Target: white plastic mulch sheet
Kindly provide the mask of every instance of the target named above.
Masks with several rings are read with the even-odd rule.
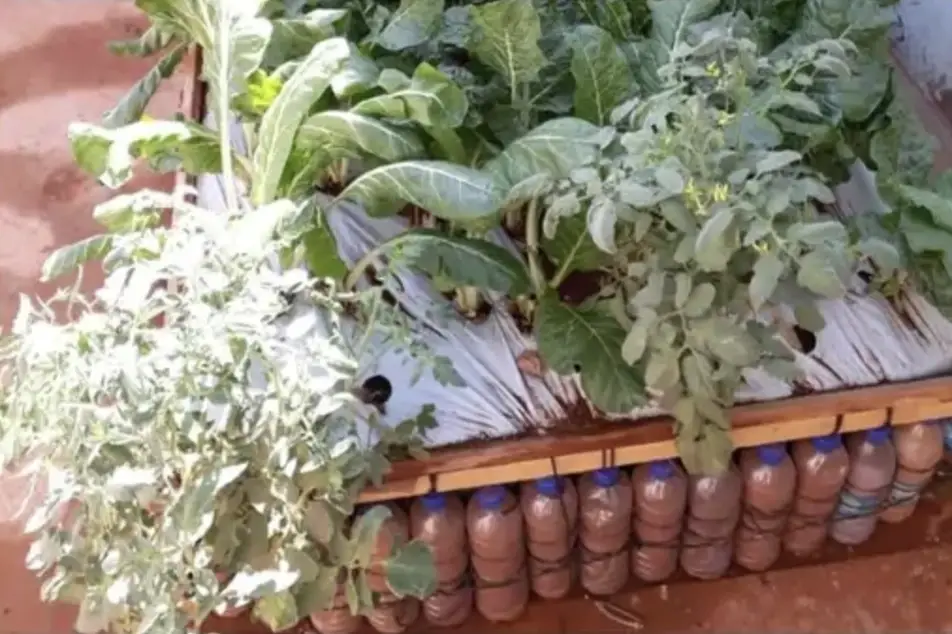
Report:
[[[436,354],[450,358],[466,387],[443,386],[426,370],[414,382],[417,366],[408,354],[382,345],[368,347],[373,351],[361,363],[361,379],[381,374],[391,382],[392,394],[383,414],[383,422],[392,426],[419,413],[424,404],[434,404],[437,427],[429,433],[427,443],[431,448],[479,438],[500,438],[546,428],[568,415],[567,409],[584,399],[576,379],[544,371],[541,376],[520,371],[519,357],[534,350],[534,342],[522,334],[498,297],[489,318],[479,325],[462,319],[424,277],[405,270],[396,270],[387,288],[416,321],[415,333]],[[822,302],[819,307],[827,323],[810,355],[796,352],[798,365],[806,372],[798,387],[813,392],[918,378],[950,368],[952,356],[952,325],[920,297],[911,297],[897,310],[881,297],[865,294],[860,282],[846,300]],[[357,205],[343,204],[327,217],[344,259],[350,266],[379,244],[406,227],[401,218],[370,219]],[[840,208],[845,215],[882,206],[875,194],[871,173],[858,166],[850,182],[839,188]],[[740,401],[758,401],[789,397],[794,387],[759,370],[747,374],[748,385],[737,395]],[[288,337],[295,340],[326,335],[326,325],[311,307],[301,304],[292,309],[285,328]],[[225,208],[222,176],[203,176],[198,181],[199,204],[210,209]],[[660,411],[647,408],[611,416],[615,418],[644,418]],[[793,325],[792,314],[780,309],[773,318]],[[492,236],[502,246],[515,249],[502,231]],[[235,124],[233,134],[240,150],[240,128]]]

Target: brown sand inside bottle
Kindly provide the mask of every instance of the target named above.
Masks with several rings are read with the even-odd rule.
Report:
[[[896,449],[898,466],[887,505],[880,515],[880,519],[888,523],[898,523],[908,518],[914,512],[922,490],[932,478],[944,452],[942,426],[931,423],[921,423],[896,428],[893,437]]]
[[[733,551],[733,533],[740,516],[742,481],[736,466],[731,464],[727,471],[717,476],[692,476],[689,481],[688,516],[685,525],[680,561],[682,569],[690,576],[703,580],[721,577],[729,569]]]
[[[781,445],[768,445],[744,450],[740,453],[740,467],[743,479],[743,503],[740,524],[735,534],[734,559],[741,566],[752,571],[764,571],[775,563],[781,552],[781,539],[793,501],[796,487],[796,471],[792,460]]]
[[[630,555],[628,548],[631,537],[631,517],[633,497],[630,479],[625,473],[615,469],[605,469],[581,476],[578,485],[580,516],[579,540],[581,547],[581,585],[591,594],[604,596],[618,592],[628,581],[630,570]]]
[[[570,480],[553,477],[523,484],[521,492],[521,505],[526,527],[526,533],[529,556],[529,572],[531,588],[538,596],[548,599],[558,599],[567,595],[573,584],[572,554],[575,543],[578,515],[578,496],[574,485]]]
[[[821,438],[816,441],[820,448],[815,447],[814,441],[808,440],[793,443],[792,454],[798,477],[794,504],[784,541],[784,549],[798,556],[804,556],[820,549],[828,536],[830,520],[838,504],[840,492],[845,482],[849,469],[849,457],[839,438]]]
[[[475,602],[477,610],[488,620],[497,622],[514,620],[522,614],[527,606],[529,595],[528,573],[526,567],[526,548],[522,514],[517,501],[510,491],[502,487],[487,487],[476,492],[467,506],[467,526],[470,542],[471,560],[475,585]]]
[[[660,582],[672,575],[677,569],[682,528],[687,502],[687,478],[682,469],[671,461],[640,465],[634,470],[632,482],[635,497],[632,528],[637,542],[632,552],[632,571],[641,581]]]

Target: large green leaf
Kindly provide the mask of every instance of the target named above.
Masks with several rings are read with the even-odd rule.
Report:
[[[639,371],[625,362],[620,353],[627,333],[610,314],[591,307],[572,307],[561,302],[555,293],[548,293],[540,299],[535,327],[535,334],[540,355],[546,364],[555,371],[565,375],[579,371],[583,390],[595,406],[604,411],[614,413],[628,412],[645,402],[645,384]]]
[[[401,0],[400,5],[383,28],[374,39],[374,43],[390,51],[399,51],[423,44],[435,34],[441,25],[444,6],[444,0]]]
[[[883,100],[889,88],[891,70],[888,63],[875,57],[870,56],[860,58],[852,75],[841,78],[838,83],[840,91],[840,99],[843,115],[848,121],[863,122],[870,116]]]
[[[598,248],[588,230],[585,215],[580,213],[575,215],[564,217],[560,219],[554,236],[550,239],[543,239],[543,250],[548,257],[561,268],[568,261],[567,271],[582,270],[597,270],[612,260],[610,255]]]
[[[412,161],[383,166],[370,171],[357,178],[340,194],[339,198],[353,200],[362,204],[370,215],[395,215],[407,202],[439,217],[453,221],[477,220],[495,214],[500,208],[506,193],[490,176],[480,171],[441,161]]]
[[[509,145],[504,151],[485,165],[483,169],[510,188],[537,174],[547,174],[553,178],[564,178],[574,169],[580,166],[593,163],[600,149],[597,126],[579,118],[562,118],[551,120],[535,128]]]
[[[471,7],[470,17],[473,30],[466,47],[482,62],[500,73],[511,87],[536,79],[547,60],[538,44],[542,34],[540,18],[531,0],[498,0]]]
[[[103,184],[116,189],[131,178],[134,163],[137,158],[146,158],[157,168],[168,170],[177,168],[180,160],[183,168],[190,173],[215,172],[220,170],[220,149],[216,136],[197,124],[167,121],[142,121],[113,130],[86,123],[78,123],[70,125],[68,135],[75,160],[82,169],[98,177]]]
[[[429,64],[424,62],[417,67],[412,78],[407,79],[396,71],[389,71],[387,77],[392,77],[396,74],[399,81],[389,85],[388,93],[361,101],[352,108],[353,112],[364,115],[416,121],[422,125],[455,128],[461,126],[468,110],[468,103],[464,91],[446,75]]]
[[[935,138],[927,132],[910,105],[897,95],[890,106],[888,113],[891,124],[883,130],[874,134],[870,144],[870,154],[876,169],[879,184],[890,179],[916,186],[925,186],[933,165],[937,142]]]
[[[253,155],[254,179],[252,186],[252,199],[255,204],[265,204],[274,199],[299,125],[311,106],[320,98],[329,87],[332,78],[351,54],[353,48],[345,38],[336,37],[317,43],[285,83],[277,97],[262,118],[258,134],[258,143]]]
[[[938,191],[933,191],[901,184],[898,188],[899,195],[908,202],[916,206],[927,210],[934,224],[948,231],[952,231],[952,196],[944,195]]]
[[[509,251],[493,243],[479,239],[453,236],[440,231],[425,229],[414,229],[396,236],[379,248],[392,255],[394,259],[434,277],[438,276],[452,281],[458,286],[470,286],[507,293],[520,294],[528,288],[529,282],[524,263]]]
[[[652,19],[652,53],[655,63],[659,66],[663,65],[669,61],[672,52],[679,43],[683,42],[691,26],[707,19],[717,10],[720,0],[647,0]]]
[[[257,2],[235,2],[228,0],[136,0],[136,6],[149,15],[157,27],[174,33],[199,45],[202,50],[203,74],[209,93],[208,104],[218,122],[230,121],[230,99],[243,90],[247,79],[261,64],[272,30],[271,21],[258,16],[261,5]]]
[[[168,53],[141,79],[124,95],[116,106],[103,115],[103,125],[108,128],[117,128],[140,120],[163,80],[169,78],[180,64],[188,48],[184,44],[176,47]]]
[[[610,112],[635,90],[634,79],[627,60],[608,32],[596,26],[588,25],[580,25],[573,34],[571,70],[576,82],[574,98],[575,114],[580,117],[599,125],[607,123]]]
[[[272,20],[273,31],[264,56],[263,65],[273,68],[287,61],[305,56],[317,43],[337,35],[348,12],[343,9],[330,9],[318,8],[298,17]]]
[[[395,128],[372,118],[351,112],[332,110],[318,113],[306,120],[299,132],[299,142],[304,147],[315,147],[319,151],[324,147],[339,147],[354,151],[360,151],[380,158],[388,162],[396,162],[424,156],[426,152],[425,146],[413,131]]]

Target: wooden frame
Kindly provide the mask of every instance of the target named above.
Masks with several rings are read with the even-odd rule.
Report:
[[[677,456],[670,417],[656,417],[639,421],[597,424],[578,432],[554,432],[550,435],[508,440],[490,440],[434,450],[427,459],[396,462],[382,487],[366,489],[360,497],[363,503],[421,495],[433,490],[447,491],[523,481],[557,473],[572,474],[593,470],[608,465],[628,465]],[[937,378],[831,392],[735,407],[731,412],[731,436],[737,448],[875,428],[884,424],[903,425],[952,416],[952,375]]]
[[[573,432],[570,424],[560,425],[560,430],[541,436],[467,442],[459,446],[436,449],[426,459],[397,461],[381,486],[363,490],[359,502],[368,503],[416,496],[432,491],[465,490],[487,485],[514,483],[557,473],[576,474],[609,465],[628,465],[677,456],[670,417],[662,416],[632,422],[588,423]],[[906,382],[843,390],[735,407],[730,413],[732,441],[739,448],[841,432],[846,433],[869,429],[885,424],[904,425],[952,416],[952,375]],[[892,56],[900,81],[916,102],[914,106],[928,128],[945,147],[952,149],[952,125],[912,79],[896,55]],[[187,58],[189,76],[182,93],[181,108],[192,119],[201,121],[205,113],[205,86],[201,78],[201,51],[196,48]],[[194,184],[194,179],[179,173],[175,184]]]

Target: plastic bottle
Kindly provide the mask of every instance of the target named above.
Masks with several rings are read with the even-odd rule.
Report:
[[[330,609],[312,613],[309,618],[315,629],[321,634],[354,634],[359,631],[362,621],[361,617],[352,614],[343,590],[343,585],[338,585],[337,593],[334,598],[333,605]]]
[[[618,468],[606,468],[582,475],[578,483],[580,523],[579,539],[582,551],[581,584],[590,593],[596,595],[608,595],[620,591],[629,579],[630,557],[628,550],[631,533],[631,518],[633,498],[630,478]]]
[[[942,459],[944,450],[942,429],[939,425],[930,423],[919,423],[895,428],[893,435],[893,441],[896,451],[898,466],[886,507],[879,516],[886,523],[897,523],[906,519],[913,513],[918,502],[921,491],[934,475],[937,466]]]
[[[883,427],[851,435],[847,439],[847,447],[850,457],[850,469],[834,518],[831,535],[834,540],[845,545],[856,545],[869,539],[876,527],[879,509],[888,496],[896,468],[896,451],[890,439],[889,428]]]
[[[663,460],[637,466],[633,472],[632,483],[634,494],[634,507],[632,529],[637,542],[632,552],[632,571],[639,579],[650,582],[661,582],[676,571],[677,567],[682,526],[687,503],[688,480],[683,470],[672,460]]]
[[[541,598],[556,599],[566,596],[572,585],[574,574],[571,557],[575,544],[578,515],[578,494],[572,481],[559,477],[547,477],[523,484],[521,490],[521,507],[525,522],[529,554],[529,573],[532,590]]]
[[[793,461],[797,472],[797,488],[792,512],[784,539],[784,548],[792,554],[803,556],[814,552],[820,548],[826,539],[829,531],[829,521],[837,507],[840,493],[845,483],[849,469],[849,457],[839,435],[831,435],[795,442],[792,448]]]
[[[782,537],[794,499],[797,477],[796,469],[783,444],[777,443],[741,450],[740,455],[740,469],[743,482],[743,501],[741,521],[735,535],[734,560],[741,566],[752,571],[764,571],[775,563],[781,552]]]
[[[409,539],[409,519],[401,507],[389,502],[386,506],[391,510],[391,516],[384,521],[379,530],[367,578],[371,590],[379,594],[377,606],[367,614],[367,620],[375,630],[384,634],[398,634],[405,631],[418,617],[420,609],[419,602],[412,598],[398,598],[391,593],[386,583],[386,575],[384,569],[384,563],[395,545],[405,544]]]
[[[490,622],[514,621],[525,611],[529,597],[529,585],[526,567],[526,557],[523,521],[519,505],[512,493],[502,486],[490,486],[478,490],[470,500],[467,510],[467,523],[475,585],[475,604],[478,611]]]
[[[680,561],[682,569],[690,576],[704,580],[717,578],[723,575],[730,566],[733,549],[733,533],[740,515],[742,487],[742,480],[736,466],[732,462],[727,470],[716,476],[693,476],[689,477],[688,514],[685,524]]]
[[[448,627],[462,624],[472,612],[473,600],[473,591],[466,578],[469,562],[466,529],[466,510],[458,496],[444,493],[430,493],[415,500],[411,507],[410,515],[411,535],[429,546],[434,558],[438,585],[437,593],[423,601],[423,612],[427,621],[437,626]]]

